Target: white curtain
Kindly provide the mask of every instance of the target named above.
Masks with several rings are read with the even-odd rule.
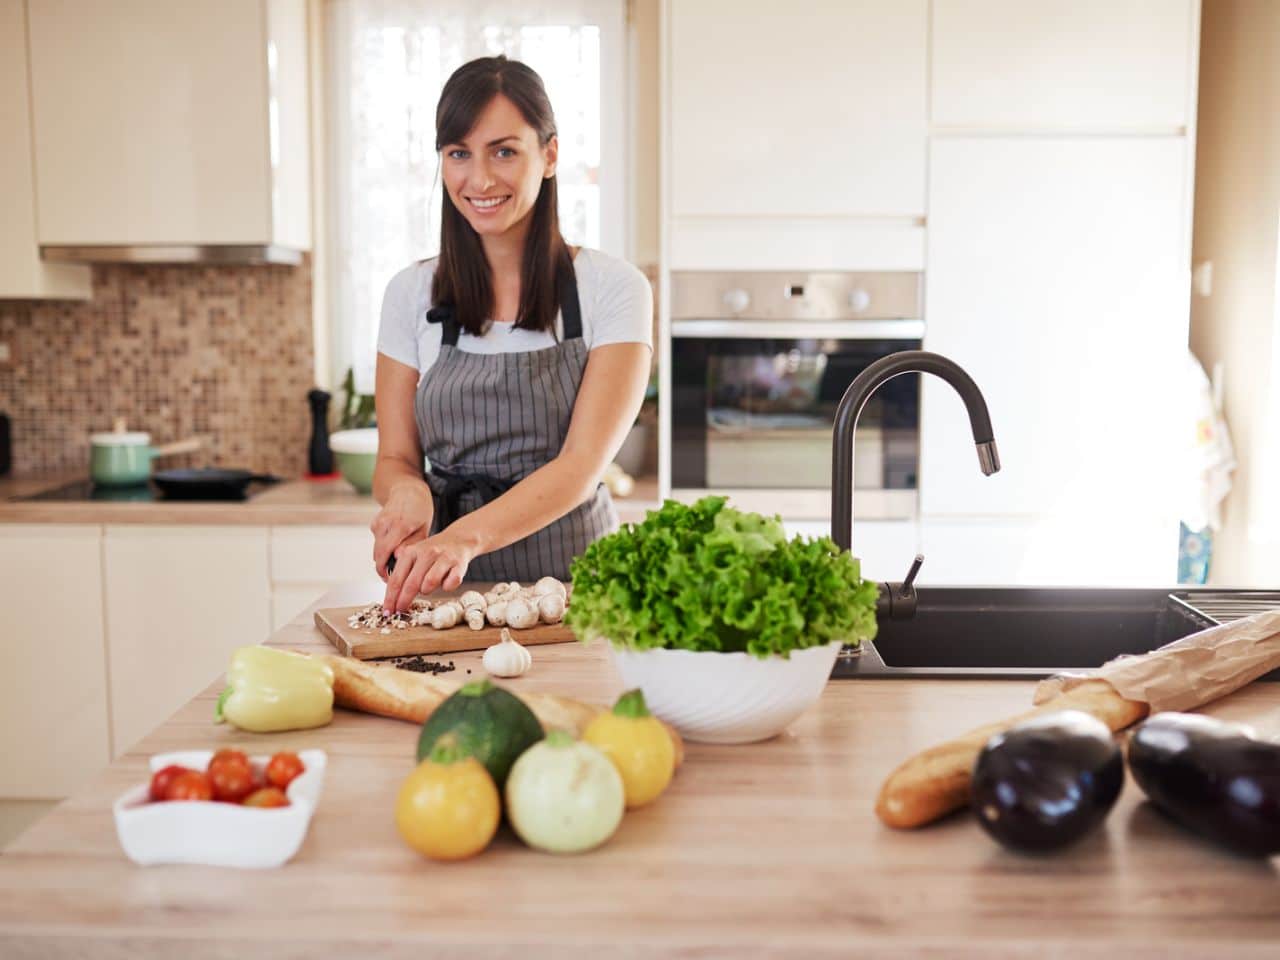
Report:
[[[441,199],[433,117],[440,92],[451,71],[470,59],[502,53],[528,64],[542,76],[556,114],[560,145],[558,176],[562,229],[568,241],[622,254],[624,158],[622,0],[559,0],[491,2],[472,0],[332,0],[326,5],[328,158],[329,184],[330,322],[336,381],[353,366],[358,392],[372,392],[379,310],[385,285],[392,275],[412,261],[438,253]]]

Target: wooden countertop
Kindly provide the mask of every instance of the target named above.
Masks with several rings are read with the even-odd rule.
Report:
[[[154,524],[159,525],[369,525],[379,509],[371,495],[360,494],[344,479],[316,480],[288,480],[263,490],[244,501],[212,502],[160,500],[155,502],[63,501],[19,501],[14,498],[29,496],[68,484],[84,478],[70,473],[38,476],[0,478],[0,523]],[[614,498],[622,522],[639,522],[647,511],[659,506],[656,478],[640,478],[631,498]]]
[[[396,791],[411,767],[418,730],[413,725],[342,711],[320,730],[257,736],[210,724],[220,680],[0,854],[0,956],[191,957],[412,957],[439,956],[518,957],[612,956],[945,957],[1274,957],[1280,940],[1280,859],[1251,861],[1231,856],[1186,834],[1153,811],[1130,781],[1103,829],[1058,856],[1015,856],[991,842],[966,813],[915,833],[890,831],[873,818],[873,800],[883,776],[909,753],[970,727],[1026,707],[1032,684],[1015,682],[832,681],[818,704],[779,739],[748,746],[688,745],[687,762],[668,791],[654,806],[629,813],[611,842],[587,855],[559,857],[527,850],[504,828],[487,851],[469,862],[445,865],[423,859],[400,842],[391,819]],[[331,755],[324,793],[303,848],[289,865],[261,872],[195,867],[134,867],[117,844],[110,808],[115,796],[146,779],[146,758],[153,752],[227,745],[259,752],[320,746]],[[516,685],[601,701],[619,689],[603,649],[565,644],[534,649],[535,668]],[[1280,735],[1280,684],[1257,684],[1214,706],[1212,714],[1254,722],[1265,734]],[[309,650],[328,650],[306,613],[272,637],[271,644]],[[370,593],[366,583],[325,597],[322,606],[358,602]],[[477,654],[453,655],[460,677],[480,673]]]

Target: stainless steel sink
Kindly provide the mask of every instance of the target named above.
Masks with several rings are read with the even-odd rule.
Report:
[[[836,679],[887,678],[988,678],[1035,679],[1065,670],[1095,667],[1118,655],[1142,653],[1194,632],[1265,609],[1280,608],[1280,593],[1236,590],[955,588],[916,587],[916,612],[910,620],[881,620],[875,642],[841,654],[832,675]],[[1280,681],[1280,670],[1262,679]]]

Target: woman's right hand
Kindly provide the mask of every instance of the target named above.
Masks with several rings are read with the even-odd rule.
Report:
[[[386,503],[369,526],[375,537],[373,558],[378,575],[385,582],[389,575],[386,566],[394,551],[407,542],[414,542],[424,539],[428,536],[434,512],[434,507],[429,487],[422,481],[410,480],[397,483],[388,497]]]

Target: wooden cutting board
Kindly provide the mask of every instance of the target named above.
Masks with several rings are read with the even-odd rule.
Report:
[[[426,626],[399,629],[391,628],[385,634],[376,628],[361,628],[348,626],[349,618],[368,604],[317,610],[314,615],[315,624],[341,654],[364,660],[384,657],[450,653],[471,650],[483,650],[500,640],[502,627],[490,626],[475,631],[464,624],[447,630],[439,630]],[[565,623],[544,624],[521,630],[512,630],[513,638],[523,645],[569,642],[576,639]],[[463,589],[433,594],[428,598],[436,601],[459,595],[466,590],[489,591],[493,583],[468,583]]]

